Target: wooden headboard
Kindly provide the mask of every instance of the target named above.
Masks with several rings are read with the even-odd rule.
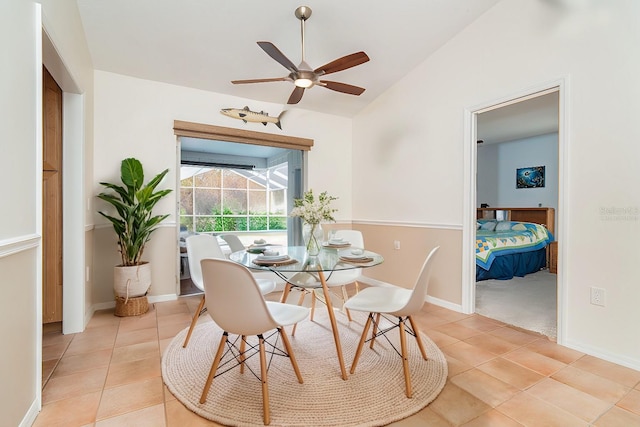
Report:
[[[477,208],[477,219],[496,219],[496,213],[499,217],[502,213],[504,220],[527,222],[535,223],[544,225],[554,236],[555,234],[555,208],[539,207],[525,208],[521,207],[515,208],[503,207]]]

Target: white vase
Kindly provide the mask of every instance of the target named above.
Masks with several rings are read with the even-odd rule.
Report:
[[[309,256],[314,257],[318,255],[320,251],[323,240],[323,232],[322,228],[320,224],[311,224],[305,223],[303,226],[303,238],[305,245],[306,250]]]
[[[114,267],[114,291],[117,296],[127,299],[142,296],[146,294],[151,284],[151,270],[150,263],[146,262],[137,266],[118,266]]]

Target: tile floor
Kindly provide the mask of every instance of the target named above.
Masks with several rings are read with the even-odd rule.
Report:
[[[431,426],[499,427],[506,426],[578,426],[619,427],[640,426],[640,372],[607,362],[555,344],[545,337],[512,328],[493,320],[477,315],[465,315],[426,303],[417,319],[422,329],[444,352],[449,364],[449,376],[446,386],[436,400],[413,416],[392,425],[396,427]],[[188,325],[199,301],[199,295],[152,305],[148,313],[139,317],[118,318],[109,310],[96,312],[84,333],[66,336],[56,332],[45,334],[43,341],[43,408],[33,426],[155,427],[218,426],[188,411],[162,384],[160,362],[161,354],[174,336]]]

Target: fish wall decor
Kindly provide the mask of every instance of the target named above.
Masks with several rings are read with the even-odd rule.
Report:
[[[286,110],[281,112],[277,117],[272,117],[262,111],[259,112],[251,111],[247,105],[243,109],[231,108],[225,108],[221,109],[220,113],[229,117],[241,120],[246,123],[248,122],[261,123],[265,126],[269,123],[273,123],[280,129],[282,129],[281,124],[281,119]]]

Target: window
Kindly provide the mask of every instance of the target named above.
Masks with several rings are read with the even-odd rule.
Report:
[[[260,170],[237,169],[223,167],[182,165],[180,187],[180,224],[186,231],[199,233],[214,232],[239,232],[287,230],[287,212],[288,162]]]

